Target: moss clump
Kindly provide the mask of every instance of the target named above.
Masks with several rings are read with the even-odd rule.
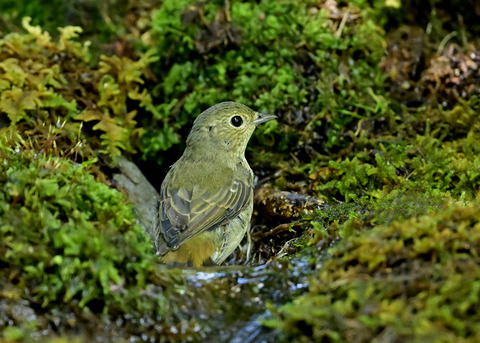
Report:
[[[378,118],[368,123],[359,123],[359,128],[353,143],[348,149],[349,154],[345,158],[329,161],[328,167],[321,167],[322,163],[318,163],[312,166],[311,178],[315,180],[313,186],[318,190],[347,201],[352,199],[356,201],[361,197],[381,198],[392,191],[419,188],[436,191],[459,198],[470,199],[475,197],[480,187],[480,175],[477,168],[480,164],[478,140],[480,136],[480,121],[477,114],[480,107],[479,97],[471,97],[468,102],[463,101],[450,110],[428,107],[412,113],[404,109],[401,115],[391,113],[390,120],[386,123],[386,118]],[[378,132],[374,127],[383,123],[387,128]]]
[[[155,260],[151,245],[142,228],[136,225],[131,206],[127,205],[121,193],[95,180],[86,170],[88,163],[76,165],[57,158],[36,155],[32,152],[14,150],[3,146],[0,152],[0,159],[5,162],[0,164],[0,262],[2,270],[0,279],[7,282],[2,289],[16,289],[14,298],[26,298],[31,302],[45,308],[52,304],[58,305],[63,303],[89,309],[94,312],[103,312],[112,314],[127,313],[135,307]]]
[[[453,204],[433,214],[410,219],[396,221],[387,226],[378,226],[366,232],[362,232],[362,222],[357,222],[354,234],[341,242],[329,251],[331,255],[322,267],[311,280],[308,293],[297,298],[293,302],[274,309],[274,318],[266,324],[283,332],[287,341],[294,338],[299,342],[319,341],[332,342],[354,341],[359,342],[369,342],[377,340],[423,342],[428,341],[456,341],[464,339],[472,342],[480,339],[480,309],[478,301],[479,282],[477,276],[480,271],[480,206],[477,202],[471,205]]]
[[[345,145],[342,129],[356,118],[360,118],[384,111],[383,78],[379,65],[385,45],[380,30],[367,15],[367,11],[353,5],[333,9],[316,1],[293,1],[272,2],[266,1],[228,2],[200,2],[193,0],[174,1],[168,0],[152,16],[149,45],[157,48],[159,61],[151,66],[160,78],[152,93],[160,101],[156,108],[160,116],[147,116],[140,121],[147,130],[142,147],[144,158],[158,157],[157,151],[173,146],[172,133],[166,128],[173,128],[175,133],[186,134],[186,128],[201,110],[221,101],[232,99],[249,105],[256,109],[280,115],[283,126],[271,122],[257,130],[256,136],[261,144],[277,147],[276,152],[285,153],[299,142],[300,136],[297,131],[310,124],[314,130],[322,125],[321,131],[329,130],[327,146]],[[347,24],[341,24],[343,16]]]
[[[23,25],[27,33],[11,33],[0,39],[0,91],[0,119],[4,124],[1,132],[18,132],[26,140],[31,141],[37,151],[49,151],[53,148],[63,156],[72,156],[87,159],[102,153],[112,156],[118,155],[123,151],[133,152],[135,139],[141,134],[134,118],[138,110],[130,108],[132,103],[146,110],[153,110],[150,94],[139,88],[143,81],[142,77],[146,67],[155,59],[150,52],[145,53],[137,62],[126,58],[102,56],[98,65],[92,67],[88,64],[90,55],[88,42],[82,44],[75,41],[82,29],[78,27],[60,28],[61,35],[57,41],[52,41],[49,33],[29,24],[30,19],[25,18]],[[51,136],[50,127],[61,128],[50,141],[44,137]]]

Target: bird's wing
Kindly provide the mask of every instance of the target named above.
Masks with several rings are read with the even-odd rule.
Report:
[[[183,242],[207,230],[212,229],[227,222],[236,217],[239,213],[249,202],[253,194],[253,177],[248,170],[248,178],[235,178],[232,182],[229,187],[219,187],[215,190],[204,190],[196,188],[192,190],[173,188],[170,184],[168,175],[162,185],[159,212],[161,231],[169,248],[176,248]]]

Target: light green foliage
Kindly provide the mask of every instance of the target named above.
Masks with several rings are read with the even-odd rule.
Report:
[[[129,108],[128,102],[132,101],[145,110],[155,112],[149,92],[140,89],[143,73],[146,67],[156,59],[151,52],[147,52],[135,62],[127,58],[101,56],[101,61],[97,67],[90,67],[88,63],[90,54],[88,42],[82,44],[74,40],[83,31],[78,27],[60,28],[60,38],[53,42],[48,32],[42,31],[40,27],[30,25],[27,17],[22,23],[27,33],[11,33],[0,40],[0,90],[0,116],[7,116],[11,126],[1,131],[18,132],[25,136],[27,128],[38,134],[28,135],[33,142],[40,142],[45,134],[43,130],[49,126],[63,126],[64,134],[69,138],[63,141],[62,151],[69,151],[79,139],[87,139],[90,147],[112,156],[120,154],[122,150],[133,151],[133,143],[142,131],[136,127],[135,115],[137,111]],[[93,122],[93,129],[102,132],[101,136],[78,134],[85,126],[78,126],[79,122]]]
[[[70,102],[55,93],[54,89],[62,87],[66,82],[58,66],[47,67],[40,61],[36,61],[31,59],[42,50],[56,47],[58,52],[64,51],[69,38],[76,36],[78,29],[71,27],[64,30],[58,46],[51,43],[50,36],[47,32],[43,32],[37,27],[30,26],[29,20],[24,20],[24,27],[30,34],[10,34],[0,41],[2,60],[0,67],[3,72],[0,77],[0,82],[2,93],[0,99],[0,110],[5,113],[13,124],[29,117],[27,111],[37,110],[47,106],[56,109],[66,109],[66,117],[71,117],[76,111],[76,105],[75,101]],[[70,45],[71,51],[76,57],[80,57],[83,49],[80,43]],[[18,54],[22,54],[24,59],[17,58]]]

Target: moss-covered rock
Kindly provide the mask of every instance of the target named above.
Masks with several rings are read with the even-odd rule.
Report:
[[[477,276],[480,271],[480,205],[476,202],[469,205],[453,204],[432,214],[393,222],[387,226],[379,226],[362,233],[362,221],[356,223],[354,233],[329,251],[331,255],[311,279],[308,293],[274,310],[275,319],[265,323],[285,333],[285,340],[303,342],[317,341],[336,342],[351,341],[360,342],[387,341],[391,342],[460,341],[476,342],[480,337],[478,291],[479,284]]]
[[[146,306],[161,312],[164,301],[161,294],[153,301],[141,300],[156,261],[149,240],[141,227],[135,225],[135,218],[131,207],[120,192],[98,181],[88,172],[88,162],[78,165],[65,160],[29,151],[7,147],[2,139],[0,173],[0,256],[2,289],[1,294],[2,302],[28,300],[32,308],[42,308],[46,311],[52,307],[67,308],[71,311],[86,310],[96,313],[105,313],[117,317]],[[2,318],[1,326],[16,324],[15,318]]]

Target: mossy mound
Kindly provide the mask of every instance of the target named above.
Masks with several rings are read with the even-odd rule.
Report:
[[[480,309],[478,299],[480,264],[480,204],[476,202],[470,205],[453,204],[433,214],[394,222],[387,226],[377,226],[365,233],[362,229],[363,221],[354,223],[354,233],[329,251],[330,255],[311,279],[308,293],[273,311],[277,320],[267,321],[268,325],[284,332],[286,341],[294,340],[300,342],[320,341],[325,342],[368,342],[377,341],[400,342],[438,342],[465,341],[474,342],[480,340]]]
[[[0,172],[0,256],[2,288],[1,297],[6,302],[27,299],[32,307],[39,310],[59,307],[72,312],[82,309],[97,313],[108,313],[115,317],[128,313],[138,306],[149,303],[156,311],[161,310],[162,296],[151,302],[141,300],[155,261],[151,245],[142,228],[136,225],[132,208],[121,193],[94,179],[88,171],[88,163],[76,164],[57,158],[36,154],[32,151],[16,150],[4,146],[2,141]],[[2,318],[2,326],[10,321]]]

